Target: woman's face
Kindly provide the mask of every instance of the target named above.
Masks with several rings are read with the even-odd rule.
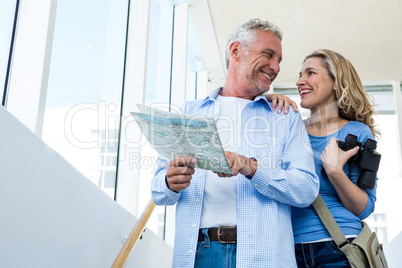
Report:
[[[299,74],[299,78],[296,83],[299,93],[301,97],[301,107],[312,110],[316,110],[327,105],[332,104],[336,101],[336,97],[334,87],[334,81],[330,76],[327,70],[324,66],[321,58],[315,57],[311,57],[304,62],[300,73]]]

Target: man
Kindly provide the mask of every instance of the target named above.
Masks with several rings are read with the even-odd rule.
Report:
[[[296,267],[290,211],[290,206],[305,207],[311,204],[318,194],[319,182],[315,169],[309,141],[299,114],[290,109],[288,115],[276,113],[271,105],[262,94],[269,90],[270,85],[279,73],[279,65],[282,59],[281,32],[275,25],[255,18],[235,29],[229,38],[226,53],[228,73],[224,86],[216,90],[203,100],[187,102],[182,109],[185,114],[198,115],[215,118],[218,131],[228,162],[232,169],[233,175],[218,173],[191,168],[197,159],[189,157],[178,157],[168,162],[161,158],[151,186],[153,200],[158,205],[176,205],[176,225],[173,267]]]

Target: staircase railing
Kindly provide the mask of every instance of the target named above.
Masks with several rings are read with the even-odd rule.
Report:
[[[145,228],[147,222],[155,207],[155,203],[151,200],[150,200],[147,205],[130,234],[119,253],[114,262],[111,268],[120,268],[125,267],[126,264],[135,246],[142,234]]]

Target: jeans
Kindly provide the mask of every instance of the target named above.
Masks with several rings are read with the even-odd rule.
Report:
[[[236,252],[237,244],[228,244],[221,243],[217,241],[210,241],[207,233],[208,229],[203,229],[202,232],[205,236],[205,240],[197,243],[197,248],[194,268],[236,268]]]
[[[323,267],[351,267],[347,259],[345,254],[341,251],[333,241],[325,241],[327,242],[322,242],[302,244],[296,244],[295,247],[296,259],[298,267],[314,268]],[[354,239],[349,239],[347,240],[351,241]]]

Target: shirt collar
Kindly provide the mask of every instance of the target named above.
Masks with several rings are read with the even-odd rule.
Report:
[[[207,102],[208,101],[212,101],[216,100],[217,96],[222,92],[223,88],[224,87],[220,87],[211,92],[202,102],[203,104]],[[273,112],[272,105],[272,103],[267,100],[263,94],[256,96],[253,101],[255,102],[259,101],[260,102],[266,103],[270,108]]]
[[[271,110],[272,111],[274,111],[272,107],[272,102],[268,102],[268,101],[265,96],[261,94],[261,95],[256,96],[254,99],[255,103],[257,101],[264,103],[265,102]]]

